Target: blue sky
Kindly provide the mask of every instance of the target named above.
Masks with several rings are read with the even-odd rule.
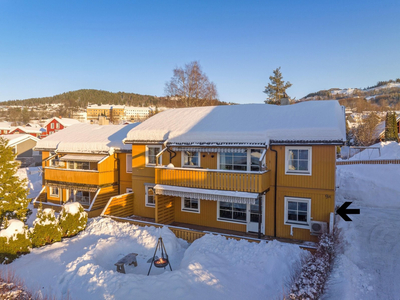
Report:
[[[267,97],[262,91],[269,81],[272,70],[280,66],[284,79],[294,84],[287,92],[292,97],[300,98],[311,92],[334,87],[365,87],[381,80],[400,78],[400,1],[340,1],[293,1],[289,0],[271,1],[221,1],[215,0],[187,1],[81,1],[40,1],[0,0],[0,101],[50,96],[73,90],[93,88],[116,92],[121,91],[164,96],[164,84],[171,78],[173,68],[195,60],[199,61],[204,71],[217,86],[220,100],[239,103],[261,103]]]

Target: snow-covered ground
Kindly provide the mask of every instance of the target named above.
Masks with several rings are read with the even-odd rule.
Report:
[[[337,258],[334,264],[334,268],[327,285],[327,290],[323,300],[330,300],[362,299],[369,300],[383,299],[387,300],[400,299],[400,274],[399,270],[400,262],[400,187],[398,180],[400,176],[400,165],[346,165],[337,167],[337,205],[347,201],[353,202],[349,208],[360,208],[360,215],[349,215],[353,222],[346,222],[340,219],[338,225],[342,232],[344,242],[343,251]],[[396,143],[387,144],[382,143],[383,157],[388,158],[398,158],[400,151],[400,145]]]
[[[31,189],[30,190],[30,194],[28,196],[28,198],[34,199],[39,194],[42,187],[42,168],[40,167],[29,167],[27,168],[22,168],[18,169],[17,174],[21,179],[27,179],[28,181],[27,188]]]
[[[357,149],[351,149],[351,155],[353,155],[349,160],[364,160],[387,159],[400,159],[400,148],[399,143],[391,141],[393,142],[381,142],[371,146],[371,147],[364,150],[354,155],[354,150],[355,151],[360,151]],[[343,151],[346,151],[347,154],[349,150],[345,150],[344,148]]]
[[[0,266],[0,268],[11,267],[30,289],[49,291],[59,297],[69,294],[72,299],[239,299],[282,299],[282,292],[286,287],[293,269],[298,267],[302,256],[307,255],[305,251],[296,246],[275,241],[268,243],[250,243],[246,241],[227,240],[221,236],[206,235],[189,246],[186,242],[178,238],[167,228],[158,229],[154,227],[140,227],[103,218],[90,219],[87,229],[74,238],[33,250],[30,254],[21,257],[8,266]],[[152,258],[159,235],[162,235],[174,271],[152,268],[150,276],[146,276],[150,265],[147,261]],[[132,252],[137,253],[138,267],[126,267],[127,274],[117,273],[114,264],[121,258]]]

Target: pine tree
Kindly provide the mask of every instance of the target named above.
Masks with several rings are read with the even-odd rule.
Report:
[[[18,163],[14,160],[15,156],[11,147],[7,146],[8,141],[0,137],[0,219],[1,225],[4,221],[4,219],[18,219],[22,221],[25,221],[28,205],[30,201],[27,197],[29,191],[26,187],[26,180],[21,180],[16,174],[18,167]]]
[[[280,103],[280,99],[284,97],[286,94],[286,89],[290,88],[292,85],[289,81],[285,82],[283,79],[281,71],[280,72],[281,66],[273,71],[274,75],[269,77],[271,83],[268,83],[268,86],[266,86],[264,92],[268,95],[267,99],[264,103],[271,104],[275,104],[279,105]]]
[[[60,241],[62,236],[62,231],[55,214],[54,210],[49,208],[43,210],[41,202],[37,211],[36,218],[33,224],[35,226],[31,229],[31,233],[32,243],[34,247],[40,247],[52,243]]]
[[[386,122],[385,131],[385,141],[398,141],[397,125],[396,118],[396,113],[394,112],[387,112],[386,117],[385,124]]]

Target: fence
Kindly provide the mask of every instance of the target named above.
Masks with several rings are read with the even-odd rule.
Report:
[[[367,164],[400,164],[400,159],[378,159],[374,160],[362,160],[344,161],[338,161],[337,160],[336,165],[348,165]]]

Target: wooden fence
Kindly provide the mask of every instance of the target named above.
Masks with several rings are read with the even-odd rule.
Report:
[[[342,161],[338,161],[337,160],[336,165],[348,165],[367,164],[400,164],[400,159],[379,159],[375,160],[360,160]]]

